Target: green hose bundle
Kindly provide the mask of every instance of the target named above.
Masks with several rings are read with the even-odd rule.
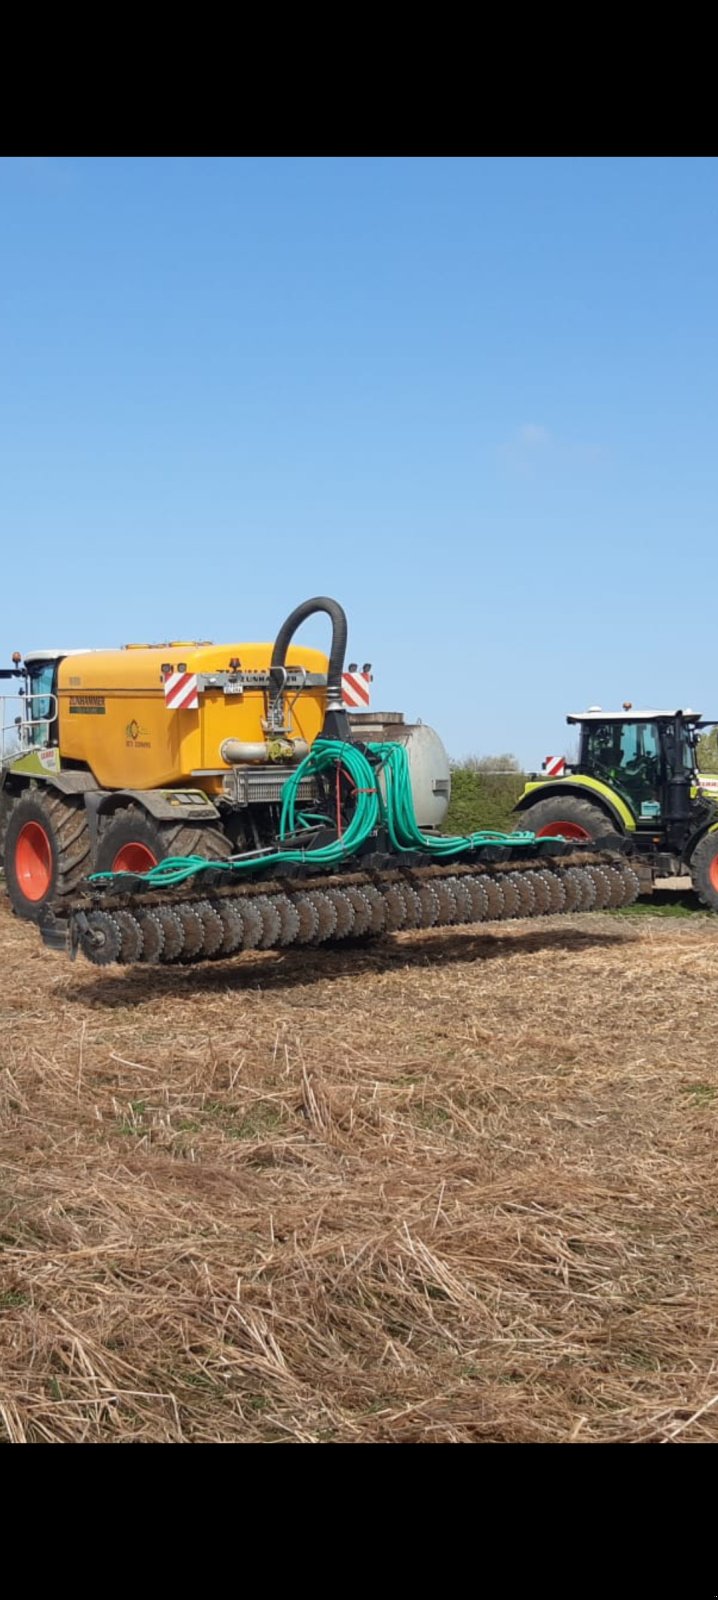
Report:
[[[367,745],[376,765],[355,745],[338,740],[320,739],[283,787],[279,834],[280,847],[276,850],[246,852],[227,861],[210,861],[197,856],[167,858],[142,875],[106,872],[92,874],[90,883],[141,876],[142,885],[151,888],[175,886],[206,870],[231,875],[311,860],[315,866],[334,866],[357,853],[381,824],[386,827],[393,849],[399,853],[420,850],[440,860],[460,855],[482,845],[531,846],[536,836],[523,832],[508,834],[487,830],[456,838],[423,834],[416,820],[407,752],[401,744],[386,742]],[[346,775],[352,786],[356,803],[345,831],[329,844],[307,849],[281,846],[284,840],[310,826],[317,820],[306,816],[297,808],[301,783],[309,778],[325,778],[330,773]],[[380,776],[384,779],[383,793],[378,780]]]

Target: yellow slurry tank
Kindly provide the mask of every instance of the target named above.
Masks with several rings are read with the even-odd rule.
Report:
[[[85,765],[103,789],[151,789],[190,784],[213,796],[222,793],[223,775],[242,760],[252,764],[277,758],[287,761],[305,754],[321,730],[326,700],[327,656],[316,650],[293,646],[288,667],[290,687],[286,699],[286,726],[280,734],[267,727],[267,690],[273,646],[269,643],[217,645],[184,642],[71,656],[60,661],[56,674],[59,747],[62,760]]]

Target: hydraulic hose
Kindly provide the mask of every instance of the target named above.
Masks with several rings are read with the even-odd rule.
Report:
[[[332,598],[319,596],[308,600],[297,606],[280,627],[273,648],[270,672],[281,684],[281,675],[286,663],[287,650],[296,632],[303,622],[316,613],[326,613],[332,622],[332,637],[329,659],[327,695],[328,706],[336,699],[342,704],[342,676],[347,647],[348,627],[346,615],[342,607]]]
[[[347,646],[348,626],[346,615],[339,603],[329,597],[319,596],[301,603],[286,619],[280,628],[274,644],[270,669],[276,695],[280,695],[284,684],[287,651],[296,631],[307,618],[317,613],[326,613],[332,622],[332,635],[329,659],[326,703],[323,730],[324,737],[349,740],[350,729],[342,693],[342,677]]]

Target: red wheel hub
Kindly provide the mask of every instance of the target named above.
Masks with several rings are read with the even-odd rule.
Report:
[[[562,837],[568,840],[575,840],[588,841],[592,836],[577,823],[569,821],[554,821],[546,824],[536,830],[536,837]]]
[[[147,872],[153,867],[157,865],[157,858],[149,847],[137,840],[123,845],[117,853],[113,861],[111,871],[116,872],[124,871],[140,874]]]
[[[712,888],[718,893],[718,853],[711,860],[709,868],[709,877]]]
[[[15,867],[16,877],[25,898],[30,902],[37,903],[48,893],[52,882],[53,866],[52,848],[48,834],[41,824],[36,822],[28,822],[22,828],[17,838],[15,852]]]

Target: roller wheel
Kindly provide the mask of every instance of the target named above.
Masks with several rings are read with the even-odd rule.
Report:
[[[241,899],[240,906],[243,928],[243,949],[248,950],[258,948],[265,932],[265,925],[261,907],[258,903],[260,896],[248,896]]]
[[[244,931],[242,914],[235,902],[228,899],[218,903],[217,910],[222,922],[224,933],[220,956],[230,956],[242,948]]]
[[[570,879],[575,889],[577,898],[576,911],[585,912],[595,909],[597,900],[597,891],[595,882],[587,867],[574,868],[566,870],[566,878]]]
[[[181,960],[185,962],[194,961],[202,952],[204,940],[204,929],[202,920],[198,914],[195,906],[189,903],[181,903],[173,908],[181,924],[183,937]]]
[[[121,946],[121,932],[113,916],[107,912],[93,911],[88,914],[86,920],[87,926],[80,936],[80,944],[83,952],[89,961],[98,966],[105,966],[119,961]]]
[[[605,869],[601,866],[592,865],[584,869],[592,879],[596,890],[596,896],[594,910],[598,911],[608,909],[611,904],[612,887]]]
[[[624,896],[623,905],[626,906],[633,904],[639,897],[641,888],[640,879],[634,870],[627,864],[623,864],[619,869],[624,882]]]
[[[404,882],[401,887],[406,909],[406,913],[404,925],[404,930],[414,930],[422,927],[422,903],[419,894],[411,884]]]
[[[580,883],[577,879],[575,870],[559,869],[557,876],[560,881],[564,899],[564,912],[571,913],[581,909],[583,901],[583,897]]]
[[[521,918],[530,917],[536,914],[536,896],[532,882],[533,874],[529,871],[525,870],[514,874],[520,897],[520,903],[517,915]]]
[[[501,886],[504,898],[503,916],[507,919],[512,919],[522,915],[522,907],[525,902],[525,897],[523,893],[520,873],[508,872],[501,874]]]
[[[397,884],[388,884],[382,891],[385,906],[386,922],[386,932],[391,933],[400,931],[405,924],[407,913],[406,905],[403,895],[401,886]]]
[[[436,897],[439,909],[435,925],[442,926],[451,926],[458,920],[456,903],[450,882],[446,879],[437,878],[432,881],[431,886]]]
[[[325,891],[318,890],[308,892],[306,897],[314,906],[317,913],[318,921],[317,931],[313,942],[318,944],[326,942],[333,937],[337,924],[337,914],[335,908]]]
[[[540,869],[534,876],[540,878],[545,888],[547,899],[547,914],[560,914],[566,909],[566,895],[562,879],[559,873],[546,869]]]
[[[112,917],[120,931],[121,939],[121,946],[118,960],[124,964],[132,964],[137,962],[141,959],[143,943],[142,929],[139,922],[127,909],[113,910]]]
[[[354,938],[361,939],[370,932],[372,915],[371,907],[364,891],[358,887],[352,886],[347,888],[344,892],[352,907],[354,915]]]
[[[606,865],[601,869],[608,882],[610,895],[609,902],[610,908],[621,908],[625,903],[626,885],[621,868],[610,865]]]
[[[278,942],[280,946],[285,947],[293,943],[297,938],[300,925],[299,914],[293,901],[288,895],[278,894],[273,897],[274,906],[279,918],[280,928]]]
[[[153,965],[159,963],[162,958],[164,947],[164,934],[161,921],[154,911],[143,909],[137,911],[137,919],[140,924],[143,939],[142,956],[142,962]]]
[[[549,887],[545,880],[542,872],[532,870],[524,875],[529,880],[534,898],[534,906],[533,915],[538,916],[546,915],[550,908],[551,897]]]
[[[163,942],[161,957],[163,963],[171,962],[177,960],[183,952],[184,942],[184,932],[181,920],[174,910],[168,907],[155,907],[153,913],[162,928]]]
[[[28,920],[37,920],[51,901],[70,895],[88,872],[90,865],[90,839],[84,800],[59,795],[48,789],[39,787],[23,794],[12,804],[6,829],[4,849],[4,867],[7,893],[16,914]]]
[[[384,897],[373,883],[364,886],[362,891],[370,907],[371,921],[369,931],[373,937],[377,937],[387,932],[386,907]]]
[[[477,874],[466,878],[465,882],[469,894],[471,905],[471,921],[477,923],[487,920],[488,910],[488,899],[484,879]]]
[[[295,942],[302,944],[311,944],[317,939],[319,928],[319,916],[316,906],[308,894],[303,893],[296,895],[294,902],[299,918],[299,927]]]
[[[216,955],[220,950],[224,940],[224,926],[216,908],[210,901],[200,901],[195,908],[202,922],[204,934],[202,952],[203,957],[209,959]]]
[[[487,898],[487,921],[493,921],[502,920],[505,915],[505,897],[501,882],[498,876],[495,877],[487,873],[483,880]]]

